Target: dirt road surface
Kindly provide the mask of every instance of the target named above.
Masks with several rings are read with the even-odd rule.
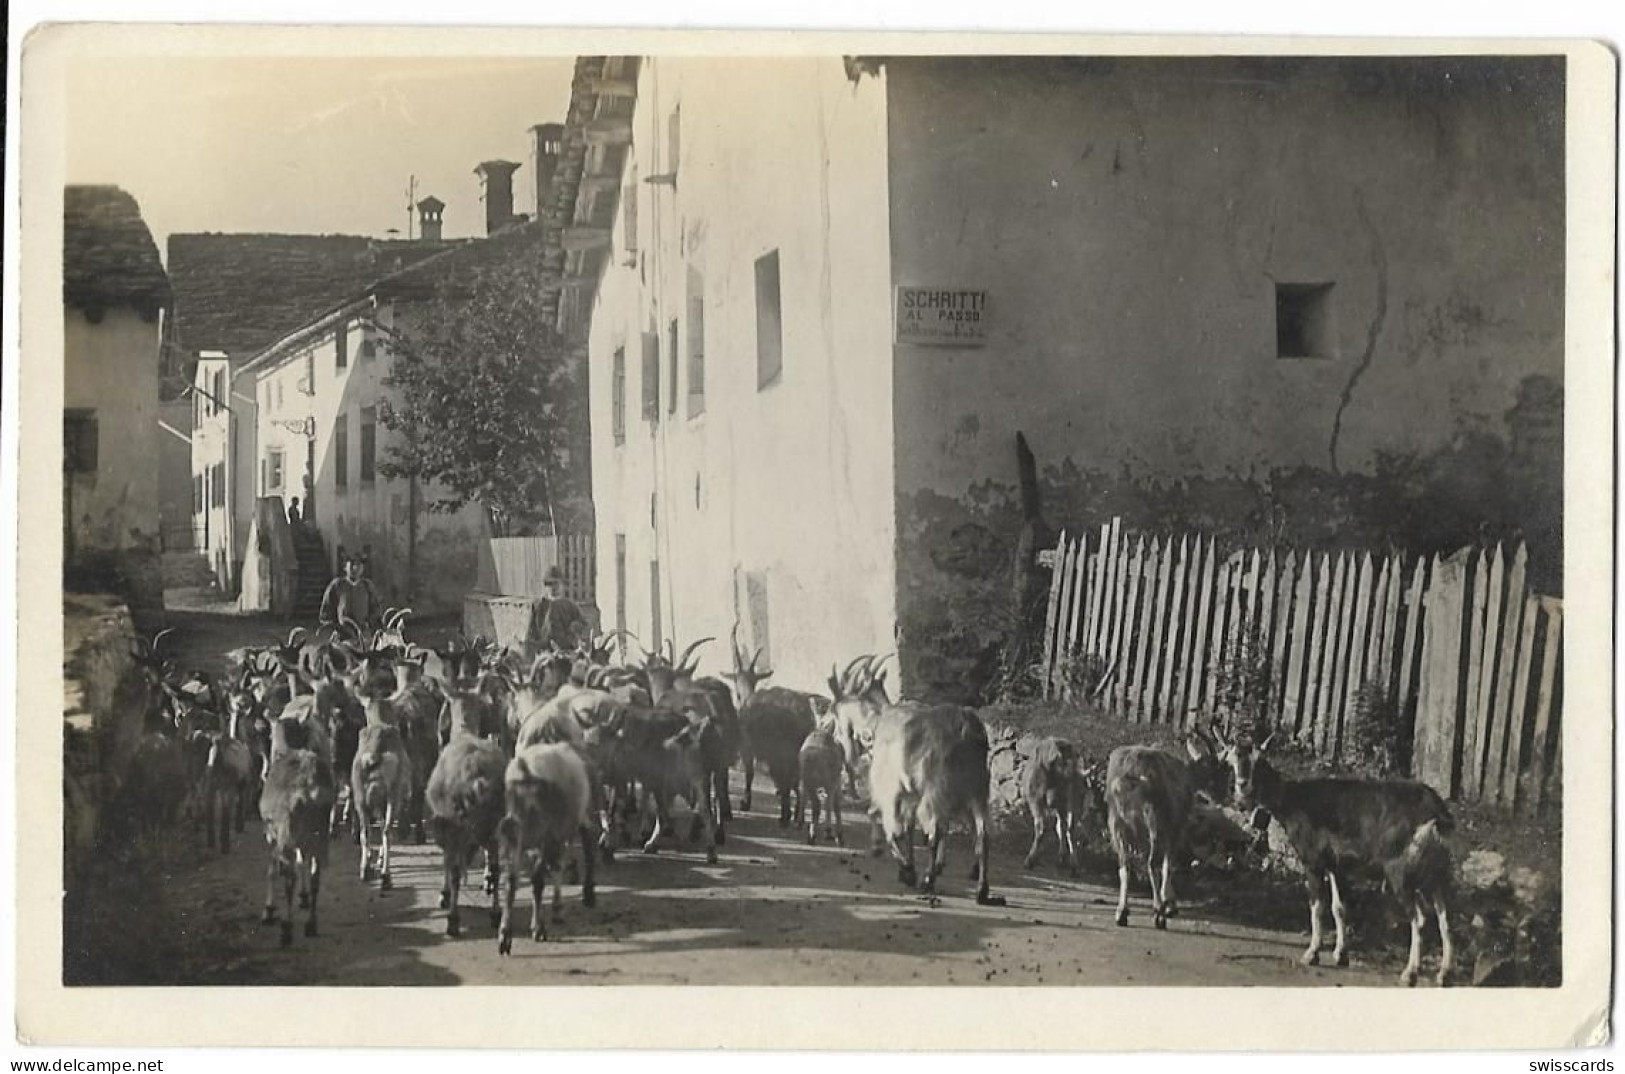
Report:
[[[190,983],[277,985],[625,984],[792,985],[889,984],[1394,986],[1399,952],[1386,949],[1347,969],[1299,966],[1307,908],[1299,901],[1292,919],[1243,912],[1247,894],[1220,877],[1189,881],[1180,914],[1165,932],[1153,930],[1144,881],[1136,877],[1129,928],[1114,925],[1115,877],[1101,871],[1082,881],[1059,877],[1049,860],[1030,872],[1020,867],[1025,835],[1009,832],[996,843],[990,878],[1008,906],[984,908],[973,903],[968,838],[955,834],[939,900],[931,903],[898,883],[892,863],[868,856],[868,819],[849,809],[846,847],[811,846],[778,827],[769,781],[759,778],[753,811],[737,815],[716,865],[706,865],[701,849],[680,844],[655,856],[629,851],[598,871],[598,906],[584,909],[577,888],[567,885],[565,911],[546,944],[529,940],[530,897],[523,886],[516,904],[514,955],[501,959],[478,880],[465,893],[462,938],[448,939],[437,902],[442,879],[436,846],[396,845],[392,892],[359,881],[357,847],[347,837],[336,846],[320,899],[320,936],[279,948],[277,927],[258,923],[265,894],[265,853],[261,827],[253,818],[228,855],[190,849],[175,857],[162,879],[164,912],[149,926],[174,932],[154,938]],[[263,621],[188,616],[180,638],[186,659],[204,662],[236,644],[263,641],[276,627]]]

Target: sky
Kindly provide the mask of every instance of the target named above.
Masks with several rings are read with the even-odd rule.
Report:
[[[445,202],[444,235],[449,238],[484,234],[481,184],[473,169],[482,160],[505,159],[523,164],[514,177],[515,210],[535,212],[529,126],[562,120],[568,105],[572,58],[239,58],[104,58],[79,62],[68,78],[67,181],[116,184],[135,196],[162,252],[171,233],[206,231],[359,234],[384,238],[388,228],[407,229],[408,177],[416,175],[418,199],[431,194]]]

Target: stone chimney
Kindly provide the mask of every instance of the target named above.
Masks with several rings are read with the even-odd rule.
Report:
[[[487,236],[493,235],[514,223],[512,179],[513,172],[520,167],[518,163],[500,160],[482,162],[474,171],[481,177],[484,188],[482,197],[485,203],[486,227]]]
[[[444,203],[431,195],[419,201],[416,206],[419,212],[420,238],[427,242],[442,242],[442,220]]]
[[[536,205],[535,219],[544,220],[552,188],[554,175],[561,155],[564,129],[563,124],[549,123],[534,126],[530,129],[534,139],[534,154]]]

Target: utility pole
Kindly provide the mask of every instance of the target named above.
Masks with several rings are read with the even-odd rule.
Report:
[[[407,192],[407,202],[406,209],[408,217],[408,224],[407,235],[408,241],[412,241],[414,234],[413,230],[414,224],[416,180],[414,174],[409,176],[409,182]]]

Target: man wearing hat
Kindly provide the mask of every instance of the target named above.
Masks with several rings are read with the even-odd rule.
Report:
[[[556,565],[547,570],[544,583],[548,595],[533,618],[530,642],[537,648],[551,647],[564,652],[574,650],[583,638],[586,627],[585,617],[576,604],[563,594],[564,575]]]
[[[370,579],[365,577],[365,560],[361,554],[341,552],[342,574],[332,580],[323,595],[318,621],[324,625],[336,626],[347,621],[355,623],[364,634],[373,628],[381,608],[380,599]]]

